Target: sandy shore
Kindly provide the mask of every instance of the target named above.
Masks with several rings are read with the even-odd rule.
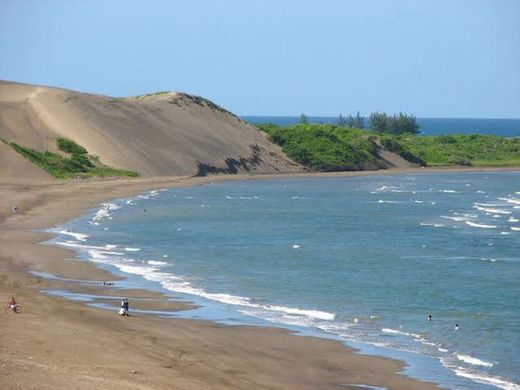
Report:
[[[403,363],[394,360],[359,355],[339,342],[311,337],[297,337],[282,329],[249,327],[230,327],[204,321],[165,319],[144,315],[120,318],[114,312],[88,307],[83,303],[50,296],[38,291],[44,288],[61,288],[94,295],[114,296],[114,300],[104,300],[115,305],[122,294],[131,298],[134,307],[173,310],[184,310],[190,304],[171,300],[158,293],[138,290],[122,291],[110,286],[102,287],[100,283],[76,283],[38,278],[26,271],[43,271],[69,278],[100,281],[114,280],[114,276],[88,263],[75,260],[73,252],[62,248],[38,244],[51,236],[34,230],[47,228],[75,217],[109,199],[134,195],[147,190],[193,185],[223,180],[282,178],[286,175],[224,176],[200,178],[170,178],[94,181],[55,182],[27,184],[0,183],[0,300],[5,303],[12,294],[22,302],[22,313],[17,315],[7,312],[0,313],[0,389],[9,389],[292,389],[355,389],[354,383],[396,389],[436,389],[435,385],[413,380],[397,373],[403,369]],[[318,176],[349,176],[433,172],[461,172],[456,169],[409,169],[403,170],[322,174]],[[16,203],[20,211],[13,216],[10,209]],[[463,171],[496,171],[492,169],[464,169]],[[291,175],[308,177],[316,174]]]

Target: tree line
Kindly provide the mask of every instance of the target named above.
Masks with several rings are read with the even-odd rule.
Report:
[[[338,127],[346,127],[360,129],[367,129],[381,133],[396,134],[401,134],[406,133],[415,134],[419,134],[419,126],[414,115],[410,114],[401,113],[390,115],[386,113],[376,112],[371,113],[368,120],[358,112],[354,115],[351,114],[346,117],[339,115],[337,122]],[[309,118],[304,114],[300,114],[300,124],[309,124]]]

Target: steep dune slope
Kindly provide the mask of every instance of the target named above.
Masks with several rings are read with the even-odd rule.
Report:
[[[0,181],[21,183],[38,181],[40,182],[53,180],[52,176],[28,160],[24,158],[7,145],[0,143]]]
[[[181,93],[159,93],[139,97],[117,98],[76,92],[68,90],[0,81],[0,138],[41,151],[47,150],[58,152],[54,141],[59,137],[70,138],[87,149],[90,154],[99,156],[103,163],[116,167],[137,171],[143,176],[184,175],[225,172],[243,172],[266,173],[301,171],[300,167],[285,156],[279,147],[268,141],[265,135],[227,111],[205,99]],[[2,147],[2,162],[12,161],[14,170],[15,159],[24,157],[12,155],[7,159]]]

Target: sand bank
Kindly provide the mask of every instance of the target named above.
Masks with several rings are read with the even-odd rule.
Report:
[[[396,389],[436,389],[435,385],[416,381],[396,373],[404,369],[401,362],[383,358],[359,355],[339,342],[311,337],[297,337],[281,329],[240,326],[230,327],[204,321],[159,318],[141,314],[122,319],[113,312],[89,307],[82,303],[40,293],[43,288],[69,289],[80,293],[115,297],[104,302],[115,303],[121,294],[130,297],[139,309],[182,310],[188,308],[188,303],[169,300],[162,294],[142,290],[120,291],[111,286],[102,286],[100,281],[113,281],[115,277],[89,263],[75,260],[73,252],[62,248],[38,244],[51,236],[34,230],[47,228],[75,217],[109,199],[134,195],[145,190],[195,185],[223,180],[324,176],[349,176],[433,172],[461,172],[455,169],[408,169],[402,170],[321,174],[242,176],[225,176],[198,178],[185,177],[125,180],[55,182],[27,184],[0,183],[0,298],[4,303],[12,294],[22,301],[22,314],[0,313],[0,389],[92,389],[339,389],[355,389],[354,383]],[[28,270],[48,272],[69,278],[91,281],[83,283],[43,279],[30,274]],[[10,210],[15,203],[20,211],[14,216]]]

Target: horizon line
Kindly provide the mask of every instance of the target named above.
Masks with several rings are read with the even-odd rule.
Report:
[[[410,115],[414,115],[418,119],[467,119],[490,120],[520,120],[520,117],[512,118],[514,117],[467,117],[463,116],[459,117],[447,117],[441,116],[437,117],[429,116],[416,116],[413,114]],[[248,115],[238,114],[234,114],[241,118],[251,117],[262,118],[296,118],[303,114],[291,115],[254,115],[246,114]],[[339,116],[345,114],[327,115],[310,115],[304,114],[306,116],[309,118],[338,118]],[[369,119],[369,115],[362,115],[365,119]],[[373,111],[378,112],[384,113],[384,111]],[[344,115],[349,115],[348,113]]]

